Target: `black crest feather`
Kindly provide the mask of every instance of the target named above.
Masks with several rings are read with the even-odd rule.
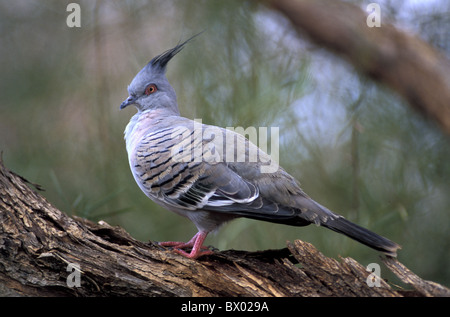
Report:
[[[159,55],[153,58],[149,63],[153,70],[155,70],[159,68],[160,70],[165,71],[166,66],[169,61],[178,53],[183,49],[184,45],[191,41],[193,39],[198,36],[204,32],[201,32],[191,37],[182,43],[181,43]]]

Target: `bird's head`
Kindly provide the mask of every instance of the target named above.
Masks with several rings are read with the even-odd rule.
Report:
[[[120,106],[120,110],[130,105],[135,105],[139,111],[143,111],[163,108],[166,110],[179,114],[175,91],[168,81],[165,75],[167,63],[179,52],[180,52],[185,44],[193,38],[191,38],[186,41],[165,52],[164,53],[153,58],[134,78],[128,87],[129,96]]]

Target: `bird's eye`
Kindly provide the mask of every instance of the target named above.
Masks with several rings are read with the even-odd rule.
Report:
[[[151,84],[147,86],[145,90],[145,95],[149,95],[152,94],[157,91],[157,88],[155,84]]]

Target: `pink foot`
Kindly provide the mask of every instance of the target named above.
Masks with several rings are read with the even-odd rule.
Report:
[[[174,251],[184,256],[192,259],[196,259],[202,255],[206,255],[213,254],[213,252],[208,250],[206,251],[201,251],[201,249],[206,249],[208,248],[202,245],[207,236],[208,232],[199,231],[191,240],[185,243],[181,242],[170,242],[172,241],[164,242],[160,242],[159,245],[163,246],[172,247],[175,249]],[[183,251],[184,248],[192,248],[190,253]]]

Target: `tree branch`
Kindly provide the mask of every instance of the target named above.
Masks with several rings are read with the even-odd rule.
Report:
[[[435,283],[423,281],[395,260],[390,259],[389,266],[396,264],[394,272],[415,288],[415,291],[397,291],[381,279],[379,287],[369,287],[366,281],[369,274],[364,267],[351,258],[337,260],[325,257],[310,244],[298,240],[288,244],[286,249],[257,252],[224,251],[195,260],[188,259],[153,243],[145,243],[135,240],[121,228],[113,227],[102,221],[98,223],[75,217],[69,217],[54,207],[44,198],[29,187],[31,183],[6,168],[0,159],[0,295],[45,296],[283,296],[357,296],[450,295],[450,290]],[[76,283],[77,275],[79,279],[79,288]]]
[[[385,84],[403,96],[412,107],[436,121],[445,133],[450,133],[450,61],[442,54],[416,36],[404,32],[381,20],[381,27],[368,27],[366,23],[367,14],[358,7],[350,3],[333,0],[268,0],[268,4],[286,16],[292,23],[300,34],[306,34],[314,42],[330,50],[340,54],[362,72],[373,79]]]

